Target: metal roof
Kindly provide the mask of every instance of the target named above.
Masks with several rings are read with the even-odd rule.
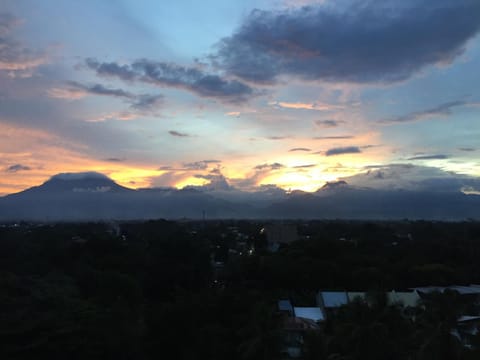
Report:
[[[325,291],[327,292],[322,292],[320,293],[323,301],[323,305],[327,308],[334,308],[339,307],[348,303],[347,293],[345,292],[333,292]]]
[[[464,322],[480,320],[480,316],[460,316],[457,321],[460,322]]]
[[[480,286],[478,285],[461,286],[459,285],[451,285],[453,286],[442,287],[432,286],[420,287],[412,288],[412,289],[422,293],[424,293],[428,294],[434,292],[443,292],[448,289],[449,290],[456,291],[460,294],[464,295],[473,294],[480,294]]]
[[[408,292],[400,292],[392,291],[387,293],[388,304],[392,304],[401,303],[403,306],[408,307],[416,307],[418,304],[419,299],[420,301],[420,297],[416,291]]]
[[[279,300],[278,303],[278,310],[281,311],[287,311],[293,313],[293,307],[290,301],[291,300]]]
[[[477,286],[449,286],[448,289],[456,291],[460,294],[464,295],[471,294],[480,294],[480,288]]]
[[[420,287],[410,288],[415,291],[427,294],[435,292],[442,292],[448,287],[432,286],[426,286],[424,287]]]
[[[319,307],[294,307],[294,313],[296,317],[299,317],[312,320],[315,321],[323,321],[325,318],[323,313]]]

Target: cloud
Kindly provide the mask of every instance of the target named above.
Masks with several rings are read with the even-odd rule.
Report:
[[[472,147],[460,147],[462,148],[458,148],[458,150],[466,152],[471,152],[476,151],[476,149]]]
[[[343,121],[339,121],[330,119],[328,120],[318,120],[314,121],[314,122],[317,127],[324,128],[333,128],[337,127],[341,124],[345,122]]]
[[[266,137],[266,139],[271,140],[281,140],[288,139],[291,137],[289,136],[268,136],[270,137]]]
[[[188,163],[184,163],[183,166],[182,170],[204,170],[208,168],[211,164],[218,164],[222,162],[219,160],[201,160],[203,161],[199,161]]]
[[[349,184],[358,187],[368,187],[383,190],[403,189],[406,190],[427,191],[456,192],[462,191],[471,193],[471,190],[480,190],[480,178],[468,176],[442,170],[434,167],[420,166],[409,164],[387,164],[385,165],[374,165],[365,167],[369,171],[345,178],[341,178]]]
[[[173,136],[178,137],[189,137],[192,136],[186,133],[179,132],[174,130],[170,130],[168,133]]]
[[[279,102],[275,101],[268,104],[270,105],[282,108],[293,109],[309,110],[322,111],[329,111],[333,110],[342,109],[343,106],[324,103],[316,103],[318,102],[310,103],[288,102]]]
[[[228,79],[216,74],[209,74],[195,67],[185,67],[171,63],[161,62],[157,62],[145,59],[141,59],[127,65],[120,65],[114,62],[110,63],[103,63],[91,58],[86,60],[87,67],[96,71],[97,75],[101,76],[118,78],[127,81],[137,81],[155,85],[157,86],[178,88],[190,91],[201,97],[213,98],[232,103],[240,103],[260,94],[246,84],[235,79]]]
[[[5,169],[6,172],[13,173],[20,171],[27,171],[32,169],[28,166],[27,166],[20,164],[16,164],[10,166]]]
[[[47,61],[47,54],[42,51],[34,51],[25,47],[20,43],[11,37],[11,33],[15,27],[20,24],[20,20],[12,15],[5,13],[0,13],[0,72],[6,72],[8,76],[15,77],[30,77],[35,69]]]
[[[62,99],[75,100],[82,98],[89,95],[94,95],[107,96],[124,99],[130,103],[130,108],[140,111],[148,111],[156,109],[163,104],[164,96],[160,94],[155,95],[149,94],[145,94],[137,95],[119,88],[110,88],[100,84],[87,85],[72,81],[68,81],[65,88],[53,88],[48,91],[48,95],[53,98],[58,98]]]
[[[350,146],[348,147],[340,147],[328,149],[325,153],[326,156],[332,156],[346,154],[361,153],[361,151],[359,147],[354,146]]]
[[[282,164],[278,163],[273,163],[269,164],[265,163],[266,164],[261,164],[254,167],[255,170],[275,170],[280,169],[286,167]]]
[[[309,152],[312,150],[308,148],[297,147],[299,148],[293,148],[288,151],[290,152]]]
[[[148,111],[156,109],[163,105],[164,101],[164,96],[160,94],[156,95],[144,94],[136,97],[136,99],[131,105],[132,108],[141,111]]]
[[[208,159],[206,160],[196,161],[194,162],[184,163],[180,166],[174,167],[169,165],[165,166],[161,166],[158,170],[165,171],[192,171],[205,170],[209,168],[211,164],[221,164],[222,160]],[[211,170],[212,172],[216,170],[216,168]]]
[[[450,158],[446,155],[440,154],[436,154],[438,155],[424,155],[416,156],[406,159],[409,160],[439,160],[446,159]]]
[[[419,111],[414,112],[404,115],[380,121],[380,123],[386,124],[390,124],[411,122],[425,120],[429,119],[436,116],[447,116],[451,114],[451,109],[455,107],[470,105],[464,101],[453,101],[451,102],[444,103],[435,107]]]
[[[151,185],[151,186],[158,187],[172,187],[176,185],[178,183],[184,181],[189,178],[191,174],[181,172],[177,172],[171,171],[173,172],[166,172],[160,175],[156,176],[150,177],[149,181]]]
[[[248,190],[256,190],[259,183],[270,175],[271,173],[285,168],[285,165],[276,162],[271,164],[266,163],[257,165],[253,168],[253,172],[252,172],[247,176],[243,178],[235,179],[230,179],[231,182],[237,187]]]
[[[123,162],[126,160],[122,158],[118,158],[112,157],[113,158],[108,158],[104,159],[105,161],[110,162]]]
[[[210,190],[230,190],[231,187],[225,176],[221,172],[219,169],[214,169],[208,174],[197,174],[193,176],[200,179],[209,180],[209,183],[202,186],[199,188]]]
[[[96,117],[91,118],[86,120],[88,122],[103,122],[109,120],[128,121],[136,119],[140,116],[138,113],[135,113],[127,111],[121,111],[119,112],[115,112],[105,113]]]
[[[368,83],[389,83],[407,79],[426,66],[450,63],[463,52],[466,42],[480,31],[480,2],[476,0],[441,0],[427,3],[411,0],[399,2],[395,0],[376,1],[352,0],[276,11],[253,10],[237,31],[219,43],[217,53],[212,56],[219,65],[229,73],[248,81],[259,83],[273,83],[282,75],[290,75],[306,80],[319,80],[335,82]]]
[[[351,139],[355,138],[355,136],[349,135],[343,135],[341,136],[321,136],[313,137],[314,140],[336,140]]]
[[[100,84],[86,85],[73,81],[67,81],[67,88],[54,88],[48,91],[49,96],[55,98],[76,99],[84,97],[88,95],[99,95],[130,99],[134,99],[135,95],[121,89],[114,89],[106,87]]]
[[[297,165],[292,167],[292,168],[297,169],[307,168],[311,168],[316,166],[316,164],[306,164],[304,165]]]

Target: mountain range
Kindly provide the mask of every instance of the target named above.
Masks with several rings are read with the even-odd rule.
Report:
[[[218,188],[211,186],[200,187],[131,189],[121,186],[105,175],[94,172],[57,174],[41,185],[0,198],[0,221],[83,221],[116,219],[121,220],[150,219],[158,218],[175,219],[187,218],[192,219],[229,219],[233,218],[256,219],[403,219],[450,220],[480,219],[480,180],[476,178],[452,175],[448,173],[436,173],[429,177],[415,176],[425,171],[423,167],[392,166],[381,169],[373,169],[365,173],[325,184],[313,193],[298,191],[287,192],[273,185],[259,187],[251,191],[243,191],[230,186]],[[408,183],[402,182],[402,175],[407,174]]]

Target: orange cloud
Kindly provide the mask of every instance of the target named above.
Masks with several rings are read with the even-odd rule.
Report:
[[[313,110],[318,111],[329,111],[343,109],[343,106],[331,104],[316,102],[312,103],[290,102],[271,102],[270,105],[274,106],[278,106],[282,108],[293,109]]]
[[[71,100],[75,100],[83,98],[87,96],[88,95],[85,90],[70,88],[53,88],[49,90],[48,89],[47,93],[49,97],[54,98]]]
[[[129,121],[132,120],[136,119],[140,117],[140,114],[127,111],[118,111],[120,112],[115,112],[105,113],[96,117],[91,118],[84,121],[91,122],[103,122],[109,120]]]
[[[86,147],[79,143],[68,142],[59,137],[41,130],[13,126],[0,123],[0,171],[1,175],[0,188],[0,196],[24,190],[24,189],[41,184],[53,175],[63,172],[97,171],[105,174],[126,187],[143,187],[150,186],[150,178],[161,173],[154,168],[147,165],[123,162],[115,162],[93,158],[85,154]],[[17,171],[8,171],[13,168]]]

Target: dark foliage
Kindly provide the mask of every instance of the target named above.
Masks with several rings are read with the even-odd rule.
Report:
[[[433,295],[426,305],[418,309],[414,319],[404,316],[400,307],[386,305],[379,295],[382,291],[417,286],[480,283],[480,223],[441,223],[419,222],[410,223],[310,222],[298,224],[302,240],[283,247],[274,255],[265,251],[266,240],[259,232],[261,224],[250,222],[177,223],[164,221],[151,221],[140,223],[103,224],[97,223],[42,225],[33,224],[5,225],[0,228],[0,359],[64,358],[75,359],[274,359],[281,358],[282,340],[282,323],[274,305],[278,298],[290,298],[298,305],[313,306],[315,292],[321,289],[344,290],[371,290],[376,300],[369,305],[357,301],[343,308],[317,332],[306,333],[304,339],[304,358],[312,359],[472,359],[479,355],[476,349],[465,349],[451,333],[456,318],[460,313],[478,311],[452,293]],[[243,251],[244,247],[256,249],[252,255]]]

